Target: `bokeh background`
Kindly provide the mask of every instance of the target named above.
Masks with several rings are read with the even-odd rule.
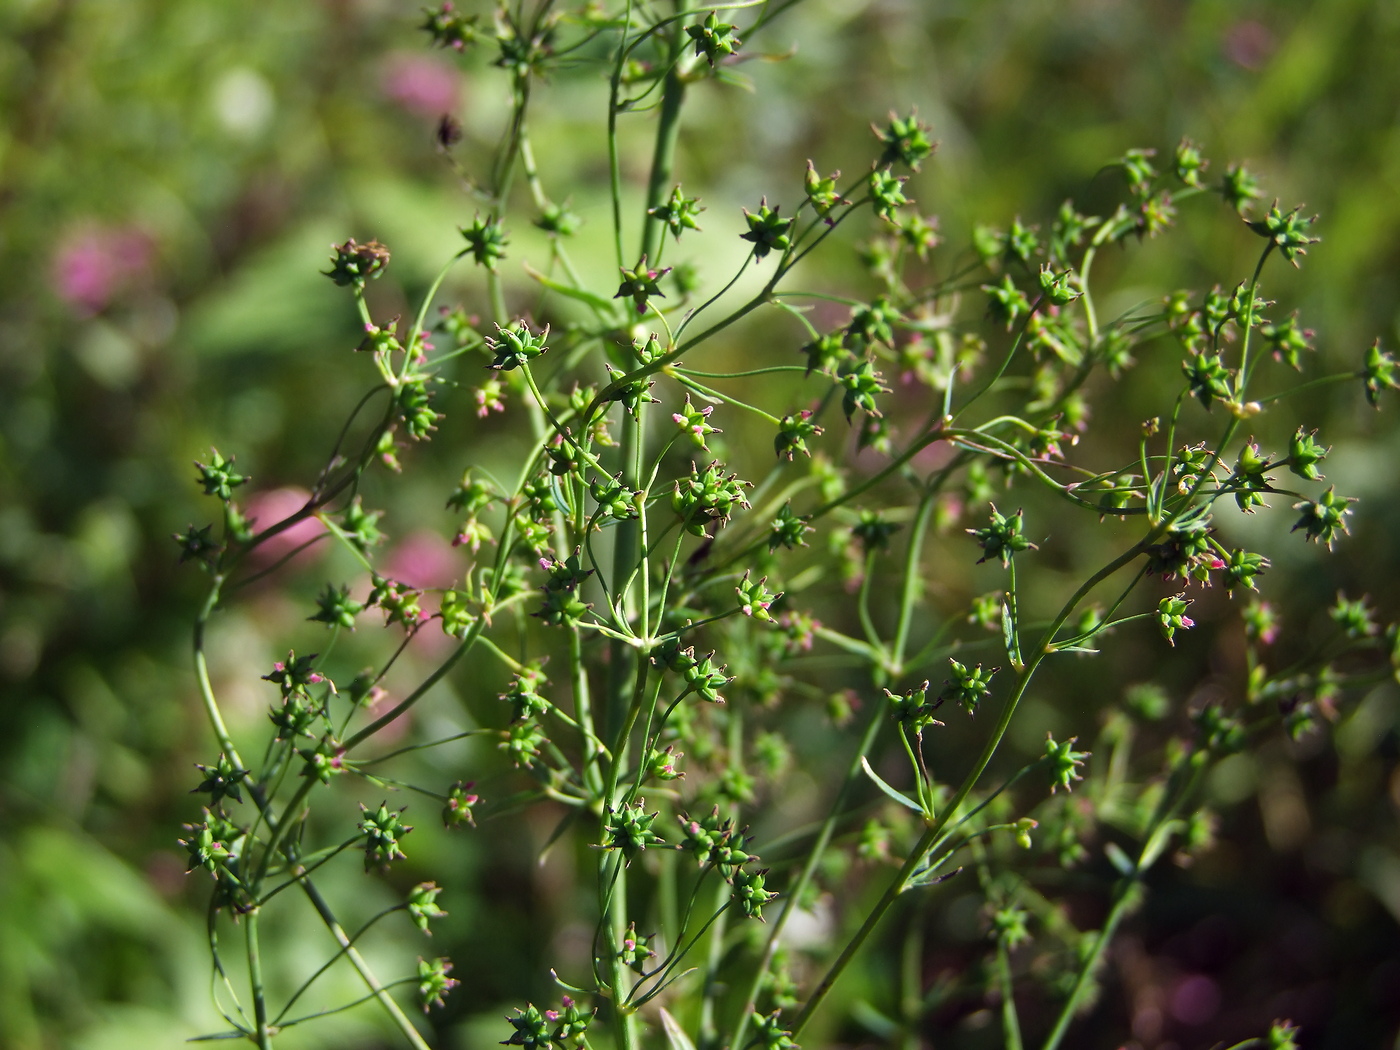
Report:
[[[463,163],[483,157],[507,110],[502,81],[481,58],[460,62],[423,46],[416,5],[378,0],[277,0],[254,6],[211,0],[10,0],[0,8],[0,716],[0,1047],[165,1048],[214,1028],[203,934],[207,884],[185,873],[177,827],[195,816],[192,762],[210,760],[211,743],[196,704],[187,650],[201,578],[176,566],[171,534],[208,517],[189,464],[215,444],[255,477],[254,510],[270,518],[315,476],[337,427],[366,385],[349,300],[321,275],[332,240],[377,237],[395,250],[392,273],[373,288],[386,315],[424,288],[475,206],[432,142],[442,112],[464,122]],[[1268,291],[1315,329],[1321,369],[1350,369],[1377,335],[1393,348],[1400,333],[1400,5],[1359,0],[1036,0],[809,0],[752,44],[776,58],[742,67],[760,88],[694,91],[677,173],[706,199],[705,229],[722,236],[761,194],[794,201],[804,161],[858,171],[872,154],[867,123],[915,104],[942,147],[911,188],[952,245],[966,243],[973,221],[1043,220],[1069,195],[1093,207],[1113,197],[1099,166],[1133,146],[1170,147],[1189,134],[1215,162],[1244,159],[1286,208],[1305,201],[1323,238],[1297,274],[1273,269]],[[1400,1019],[1400,700],[1392,683],[1355,700],[1319,738],[1239,757],[1209,787],[1222,819],[1214,852],[1155,878],[1150,904],[1126,929],[1104,1003],[1081,1045],[1203,1046],[1287,1015],[1304,1024],[1308,1047],[1392,1046]],[[484,1046],[506,1036],[498,1019],[568,946],[573,875],[529,860],[553,822],[548,814],[471,838],[421,835],[404,883],[431,877],[456,885],[433,951],[454,956],[465,988],[439,1024],[444,1046]],[[1277,428],[1318,427],[1334,449],[1328,480],[1360,498],[1352,536],[1329,558],[1293,539],[1271,592],[1302,632],[1342,588],[1400,614],[1400,429],[1348,383],[1299,400]],[[403,480],[377,489],[400,575],[459,572],[441,500],[467,462],[510,455],[511,423],[477,423],[465,390]],[[575,255],[607,287],[605,161],[597,134],[605,93],[596,69],[581,66],[540,87],[533,135],[547,183],[588,220]],[[1051,684],[1015,745],[1033,752],[1047,727],[1086,735],[1129,680],[1154,678],[1182,696],[1238,664],[1238,637],[1213,647],[1139,648]],[[332,567],[311,564],[250,595],[216,629],[214,659],[238,732],[257,733],[267,698],[256,676],[289,644]],[[1245,278],[1258,242],[1217,211],[1212,222],[1186,224],[1173,248],[1104,259],[1124,293]],[[374,1015],[354,1013],[288,1038],[288,1045],[390,1046]],[[993,1045],[984,1004],[959,1002],[939,1016],[957,1045]],[[953,908],[927,964],[932,976],[981,935]],[[649,127],[642,120],[623,130],[629,193],[639,198]],[[385,898],[351,863],[330,887],[368,914]],[[287,930],[287,968],[323,955],[322,931]],[[404,964],[422,949],[406,930],[375,944],[380,957]],[[879,959],[854,976],[849,997],[879,999]],[[773,351],[776,329],[757,324],[734,358]],[[813,279],[846,280],[858,270],[849,250]],[[996,585],[962,569],[946,585],[955,595]],[[1132,428],[1143,415],[1129,399],[1104,424]],[[482,292],[465,270],[451,293],[479,306]],[[847,1042],[881,1043],[874,1023],[840,1032]],[[545,251],[520,230],[511,263]],[[472,760],[464,749],[439,757],[443,776]],[[529,302],[518,270],[506,267],[512,297]],[[456,683],[452,691],[492,693],[499,683]]]

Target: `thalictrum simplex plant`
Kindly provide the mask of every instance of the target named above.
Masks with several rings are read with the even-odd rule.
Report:
[[[185,827],[190,866],[212,878],[210,945],[227,1034],[269,1049],[281,1031],[325,1014],[295,1007],[330,966],[350,966],[410,1046],[429,1045],[409,1013],[441,1006],[456,984],[449,959],[433,956],[394,980],[378,976],[356,944],[377,922],[406,920],[426,933],[454,888],[446,871],[352,933],[317,883],[322,866],[360,862],[372,878],[411,853],[413,825],[438,819],[463,835],[531,801],[565,812],[555,836],[579,844],[595,870],[590,965],[556,973],[558,1003],[522,1003],[500,1028],[507,1046],[795,1047],[873,936],[955,878],[985,898],[985,958],[951,989],[921,987],[919,924],[907,925],[888,1030],[911,1046],[943,997],[992,994],[1006,1047],[1059,1047],[1094,996],[1107,948],[1159,860],[1209,846],[1201,783],[1214,762],[1271,734],[1311,732],[1357,689],[1394,674],[1400,648],[1364,600],[1338,596],[1330,636],[1290,663],[1274,650],[1279,612],[1258,597],[1270,557],[1226,542],[1215,522],[1220,508],[1294,516],[1295,542],[1343,542],[1356,501],[1323,484],[1326,439],[1302,425],[1278,448],[1253,436],[1297,389],[1348,381],[1373,404],[1396,384],[1395,361],[1377,342],[1352,371],[1289,384],[1309,360],[1311,334],[1264,296],[1270,264],[1300,266],[1316,238],[1312,216],[1262,203],[1258,181],[1240,164],[1213,179],[1201,148],[1185,140],[1166,157],[1138,148],[1117,159],[1122,202],[1100,217],[1067,202],[1041,225],[978,226],[967,249],[946,250],[910,179],[935,157],[933,132],[913,112],[877,124],[868,155],[774,175],[770,193],[742,211],[742,263],[713,282],[666,256],[708,247],[702,198],[679,170],[677,144],[687,98],[740,78],[740,65],[790,3],[739,3],[698,10],[641,1],[564,11],[547,0],[481,13],[429,9],[421,25],[434,47],[492,51],[512,108],[495,157],[454,162],[474,195],[461,242],[408,320],[375,316],[366,289],[392,266],[391,247],[347,237],[324,270],[359,314],[365,335],[334,368],[359,367],[370,385],[298,511],[273,524],[250,520],[236,502],[247,479],[231,456],[212,450],[196,468],[223,517],[175,538],[211,582],[194,628],[195,671],[215,750],[195,788],[206,808]],[[1230,696],[1189,712],[1192,730],[1158,751],[1141,746],[1142,727],[1167,716],[1170,700],[1139,686],[1103,725],[1055,740],[1026,765],[988,777],[1018,712],[1045,667],[1148,635],[1165,658],[1199,626],[1191,607],[1211,586],[1228,593],[1244,625],[1247,671]],[[247,585],[277,570],[259,548],[311,518],[362,567],[362,578],[329,581],[308,615],[328,637],[266,668],[270,725],[262,755],[239,752],[207,667],[207,637]],[[460,485],[443,495],[473,567],[449,588],[415,588],[376,565],[389,518],[365,504],[364,479],[408,469],[447,412],[486,417],[504,411],[529,435],[510,476],[487,472],[468,443]],[[1257,236],[1257,265],[1199,294],[1168,289],[1117,316],[1104,315],[1096,258],[1166,236],[1188,211]],[[608,213],[575,216],[567,186],[546,187],[535,161],[531,90],[562,63],[598,62],[610,85],[596,143],[611,175]],[[821,712],[841,766],[820,771],[822,816],[761,844],[748,832],[758,798],[802,762],[789,714]],[[294,988],[265,981],[263,914],[301,898],[329,931],[326,964]],[[435,739],[422,718],[388,750],[381,735],[449,679],[505,679],[497,706],[470,711],[476,728]],[[1178,379],[1140,392],[1159,406],[1129,443],[1095,441],[1091,409],[1133,383],[1135,352],[1178,357]],[[1084,864],[1098,823],[1115,830],[1099,847],[1114,872],[1100,929],[1070,924],[1042,874]],[[393,778],[395,761],[469,735],[496,743],[510,775],[464,767],[450,783],[415,784]],[[784,931],[857,863],[873,870],[820,942],[788,943]],[[861,228],[866,276],[848,290],[802,288],[795,276],[812,253],[849,251],[849,227]],[[640,214],[628,215],[618,130],[622,121],[650,121],[656,134]],[[935,594],[931,536],[998,582],[969,602]],[[714,371],[715,352],[758,315],[779,319],[784,338],[743,371]],[[1096,565],[1068,590],[1042,567],[1048,542],[1101,528]],[[386,698],[383,684],[414,635],[442,631],[451,647],[418,685]],[[387,632],[381,665],[349,682],[331,659],[339,635],[367,628],[378,613]],[[508,292],[514,228],[529,222],[548,234],[548,265],[523,269],[534,289],[529,311]],[[612,277],[577,268],[568,247],[582,219],[611,229]],[[488,307],[480,317],[439,297],[456,268]],[[970,718],[975,748],[931,762],[939,735]],[[1017,999],[1033,983],[1054,1008],[1024,1027]],[[235,980],[219,944],[234,929],[247,961]],[[346,783],[372,784],[383,800],[357,808],[342,797]],[[1282,1020],[1250,1046],[1293,1046],[1293,1029]],[[833,601],[853,612],[830,624],[812,612]],[[448,154],[458,134],[445,121],[438,142]],[[855,689],[830,688],[836,667]]]

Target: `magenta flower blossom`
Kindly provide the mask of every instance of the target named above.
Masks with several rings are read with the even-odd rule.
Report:
[[[459,76],[452,67],[432,57],[411,53],[392,54],[385,62],[381,76],[381,88],[385,96],[410,113],[434,119],[457,108],[460,86]]]
[[[148,235],[134,226],[92,226],[70,234],[61,241],[53,259],[51,271],[51,286],[57,296],[87,314],[98,313],[150,271],[154,260],[154,243]]]
[[[254,525],[256,531],[266,529],[280,522],[305,507],[310,495],[306,490],[295,487],[285,487],[257,493],[248,498],[245,515]],[[256,565],[263,567],[273,564],[325,531],[325,526],[315,516],[309,516],[262,542],[254,550],[251,556]],[[299,558],[318,551],[323,544],[316,544],[308,548]]]

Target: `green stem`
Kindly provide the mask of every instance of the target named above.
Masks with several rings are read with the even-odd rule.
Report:
[[[464,249],[453,257],[440,269],[423,298],[412,328],[407,335],[407,345],[403,367],[405,373],[407,372],[417,351],[421,333],[426,320],[426,316],[437,293],[451,268],[468,252]]]
[[[675,377],[681,385],[705,397],[720,401],[746,410],[758,416],[774,426],[781,426],[783,420],[765,410],[698,382],[679,370],[675,370]]]
[[[623,21],[623,30],[610,82],[610,92],[607,121],[607,136],[615,261],[619,268],[625,265],[623,250],[622,189],[617,120],[620,109],[620,90],[622,74],[628,49],[627,34],[632,24],[633,0],[627,0]]]
[[[721,990],[720,972],[723,959],[728,910],[727,905],[731,896],[731,889],[727,883],[720,881],[715,890],[715,918],[709,932],[710,937],[707,956],[697,1045],[699,1050],[715,1050],[720,1044],[715,1016],[716,999]]]
[[[1023,467],[1039,481],[1065,499],[1086,509],[1104,513],[1105,509],[1101,503],[1082,498],[1073,489],[1079,483],[1067,484],[1059,483],[1042,469],[1041,464],[1047,462],[1055,466],[1067,466],[1056,461],[1030,458],[1012,444],[985,432],[980,428],[973,430],[966,430],[950,428],[941,432],[940,436],[946,438],[958,448],[993,456],[1003,460],[1013,461]],[[1107,511],[1118,517],[1134,516],[1147,512],[1141,509],[1124,507]]]
[[[432,1050],[424,1039],[378,979],[356,948],[319,891],[309,880],[303,880],[303,888],[310,901],[356,971],[384,1010],[415,1050]]]
[[[651,211],[664,203],[665,196],[672,182],[674,161],[680,126],[680,112],[685,99],[686,84],[679,54],[686,38],[677,25],[673,60],[665,78],[660,109],[660,114],[647,193],[647,212],[644,217],[643,234],[640,255],[654,261],[659,258],[666,226]],[[687,7],[685,0],[676,0],[680,13]]]
[[[453,667],[470,651],[485,629],[487,619],[483,615],[475,621],[452,654],[399,704],[343,742],[347,754],[412,707],[429,691],[450,672]],[[504,548],[507,538],[503,536],[501,542]]]
[[[1118,926],[1134,902],[1134,889],[1141,881],[1148,863],[1148,850],[1154,848],[1154,843],[1161,829],[1175,814],[1187,797],[1193,792],[1203,773],[1204,764],[1191,761],[1197,756],[1189,756],[1186,761],[1191,764],[1191,771],[1179,793],[1173,799],[1169,792],[1163,799],[1144,837],[1144,845],[1130,871],[1121,878],[1115,888],[1114,900],[1103,927],[1096,938],[1092,949],[1081,965],[1074,985],[1054,1025],[1041,1050],[1056,1050],[1063,1039],[1102,957]]]
[[[901,589],[900,608],[895,637],[890,655],[891,670],[895,678],[902,674],[904,659],[914,607],[921,591],[922,579],[920,568],[922,547],[926,531],[936,505],[939,484],[930,484],[924,491],[910,529],[910,538],[905,560],[903,584]]]
[[[260,1050],[271,1050],[272,1044],[271,1031],[268,1024],[267,1007],[263,984],[258,931],[259,910],[255,908],[245,916],[245,940],[248,965],[250,986],[255,1018],[255,1037]]]
[[[1070,994],[1063,1007],[1051,1032],[1047,1037],[1042,1050],[1056,1050],[1063,1038],[1082,998],[1089,981],[1116,929],[1126,912],[1131,898],[1129,891],[1136,881],[1125,879],[1119,883],[1111,909],[1101,930],[1095,940],[1094,947],[1080,969]]]
[[[583,738],[584,753],[582,774],[584,784],[589,793],[597,797],[604,787],[597,761],[602,750],[593,716],[589,683],[582,651],[582,636],[577,632],[569,632],[569,664],[576,716]]]
[[[1351,371],[1322,377],[1296,385],[1285,390],[1258,399],[1259,405],[1265,405],[1284,398],[1315,388],[1342,382],[1353,382],[1362,375],[1356,371]]]
[[[306,991],[328,970],[345,955],[343,948],[338,951],[301,984],[287,1001],[273,1023],[281,1026],[281,1021]],[[399,904],[383,909],[364,924],[350,939],[352,944],[362,936],[382,919],[403,909],[405,905]]]
[[[866,554],[861,583],[858,594],[857,605],[858,618],[866,637],[867,642],[873,651],[879,654],[882,668],[887,662],[882,641],[872,619],[869,608],[869,597],[877,550],[873,544]]]
[[[692,377],[718,379],[730,379],[745,378],[764,374],[787,373],[798,372],[807,375],[809,371],[802,365],[780,365],[735,372],[710,372],[687,368],[675,368],[677,374]],[[1354,378],[1354,374],[1349,374],[1346,378]]]
[[[260,894],[262,885],[272,861],[287,830],[295,821],[294,814],[318,781],[314,776],[308,776],[303,778],[292,798],[283,810],[282,814],[275,824],[269,821],[270,836],[264,848],[259,866],[251,884],[251,889],[255,897]]]
[[[635,607],[628,592],[639,557],[639,529],[637,520],[624,520],[614,528],[611,575],[612,585],[612,602],[623,622],[630,623]],[[624,410],[620,430],[621,485],[634,492],[640,487],[639,448],[643,440],[640,423]],[[614,639],[610,647],[608,730],[616,726],[626,701],[626,685],[629,669],[629,648]]]
[[[727,923],[727,904],[733,892],[727,882],[721,881],[716,888],[716,920],[710,931],[710,939],[702,997],[697,1050],[717,1050],[720,1042],[716,1017],[716,1001],[722,990],[720,977]],[[732,768],[742,764],[744,721],[738,708],[730,708],[727,732],[728,762]],[[738,803],[730,803],[726,817],[731,821],[737,821],[739,814]]]
[[[918,1031],[918,1024],[923,1012],[922,975],[925,917],[928,899],[926,894],[920,900],[914,917],[907,927],[901,960],[899,1010],[901,1025],[900,1039],[903,1050],[920,1050],[921,1044]]]
[[[279,1027],[283,1030],[310,1021],[330,1016],[350,1010],[374,999],[374,994],[370,993],[359,998],[335,1007],[328,1008],[294,1018],[285,1022]],[[384,987],[389,988],[416,983],[417,977],[409,976],[397,980]]]
[[[431,1050],[401,1010],[384,989],[364,959],[354,950],[331,909],[309,878],[299,875],[298,880],[324,923],[341,946],[364,982],[415,1050]],[[223,721],[210,681],[204,650],[204,633],[208,618],[217,604],[222,577],[217,577],[196,621],[194,633],[194,649],[196,672],[201,698],[221,749],[238,768],[244,768]],[[283,822],[274,819],[269,802],[260,787],[251,784],[250,792],[263,820],[267,823],[274,837],[280,838]]]
[[[627,925],[627,875],[625,859],[619,851],[600,851],[598,871],[600,890],[612,880],[611,890],[604,895],[607,922],[611,932],[609,972],[612,997],[620,1029],[618,1036],[621,1050],[635,1050],[639,1039],[638,1022],[635,1010],[626,1001],[631,989],[628,971],[622,964],[619,955],[623,947]],[[638,655],[632,701],[615,738],[602,803],[606,810],[618,804],[618,782],[628,756],[628,740],[645,703],[649,666],[646,658]],[[610,875],[610,854],[617,852],[617,871]]]
[[[224,578],[217,575],[195,622],[193,633],[193,653],[197,683],[205,712],[220,748],[237,769],[247,768],[239,756],[223,718],[213,690],[205,652],[205,632],[208,619],[218,604]]]
[[[1098,326],[1089,286],[1089,274],[1098,248],[1109,239],[1115,231],[1119,220],[1116,215],[1102,223],[1084,252],[1078,276],[1078,283],[1081,293],[1081,302],[1084,310],[1086,326],[1086,344],[1091,352],[1098,341]]]
[[[997,943],[997,969],[1002,992],[1002,1021],[1005,1050],[1022,1050],[1023,1045],[1018,1017],[1013,995],[1013,981],[1008,952],[1004,939],[998,936]]]
[[[522,121],[520,130],[519,143],[521,161],[529,190],[537,208],[543,212],[550,202],[540,181],[529,136],[528,124]]]
[[[1034,301],[1000,365],[993,375],[953,414],[953,418],[948,420],[950,424],[997,384],[1005,373],[1016,355],[1032,320],[1034,319],[1043,300],[1042,296]]]
[[[488,297],[490,302],[494,322],[504,327],[508,324],[510,320],[502,282],[499,272],[494,268],[490,268],[487,274]]]
[[[851,760],[840,788],[796,879],[784,892],[782,909],[771,928],[759,964],[751,981],[744,1005],[741,1009],[730,1044],[730,1048],[742,1048],[761,987],[780,943],[781,935],[815,873],[845,810],[854,786],[862,779],[861,762],[869,753],[885,720],[885,710],[877,704],[873,709],[859,744]]]
[[[1254,327],[1256,294],[1262,270],[1276,243],[1271,238],[1267,243],[1257,263],[1248,288],[1248,300],[1244,322],[1244,329],[1241,339],[1241,354],[1239,370],[1236,377],[1235,392],[1236,400],[1242,403],[1249,372],[1249,354],[1251,338]]]
[[[1149,536],[1110,562],[1087,579],[1064,605],[1045,633],[1042,642],[1018,678],[997,722],[973,767],[937,818],[922,835],[895,878],[833,964],[795,1020],[792,1029],[794,1037],[803,1029],[893,903],[905,889],[927,853],[938,843],[948,823],[973,789],[993,757],[1036,671],[1049,652],[1049,646],[1055,635],[1081,601],[1100,583],[1139,556],[1146,544],[1155,538],[1155,529]]]
[[[529,84],[526,76],[517,74],[513,84],[513,104],[510,126],[493,169],[491,192],[492,205],[490,211],[493,221],[499,222],[504,214],[514,172],[525,130],[525,118],[529,100]],[[493,266],[487,270],[487,289],[494,321],[504,327],[510,320],[504,295],[503,283],[499,271]]]
[[[625,859],[619,851],[616,858],[617,870],[607,904],[612,941],[609,951],[609,981],[618,1023],[618,1041],[620,1050],[636,1050],[639,1036],[636,1012],[626,1001],[631,990],[631,977],[620,956],[627,930],[627,896]],[[610,851],[602,851],[599,866],[600,882],[605,882]]]

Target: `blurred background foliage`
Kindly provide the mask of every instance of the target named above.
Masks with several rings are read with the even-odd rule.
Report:
[[[202,580],[176,568],[171,534],[206,518],[189,463],[215,444],[252,475],[267,519],[313,477],[364,381],[350,301],[320,274],[333,239],[378,237],[395,251],[389,276],[371,287],[378,315],[401,312],[455,247],[476,205],[434,146],[433,126],[449,110],[464,123],[463,165],[483,164],[507,111],[503,82],[485,62],[426,50],[414,5],[383,0],[274,0],[255,6],[210,0],[8,0],[0,9],[0,869],[0,1046],[170,1047],[219,1025],[207,995],[203,881],[185,874],[176,828],[196,815],[191,764],[212,757],[188,667],[189,629]],[[741,258],[739,205],[798,198],[803,163],[858,172],[875,152],[866,125],[915,104],[943,145],[910,190],[956,252],[975,223],[1044,222],[1069,195],[1087,211],[1111,206],[1119,187],[1099,166],[1129,148],[1196,139],[1221,173],[1228,159],[1245,159],[1286,208],[1305,201],[1323,237],[1298,273],[1271,268],[1264,290],[1316,331],[1321,371],[1353,368],[1376,335],[1395,347],[1400,251],[1400,5],[1359,0],[937,0],[808,0],[749,46],[773,58],[743,65],[757,91],[707,85],[693,92],[677,173],[706,203],[703,264],[713,280]],[[1217,846],[1191,866],[1154,874],[1150,902],[1125,930],[1100,1010],[1079,1045],[1194,1046],[1257,1033],[1275,1015],[1304,1023],[1308,1047],[1389,1046],[1400,1020],[1400,704],[1393,684],[1376,689],[1311,740],[1279,742],[1225,762],[1209,787],[1221,814]],[[425,812],[402,881],[444,880],[450,917],[432,947],[455,958],[464,986],[439,1023],[442,1046],[487,1046],[505,1035],[499,1018],[525,989],[547,989],[546,967],[587,949],[572,896],[589,892],[566,858],[530,862],[556,818],[545,812],[448,839]],[[1328,480],[1361,499],[1352,534],[1332,556],[1274,534],[1277,572],[1263,583],[1299,640],[1341,588],[1397,615],[1400,428],[1364,406],[1357,382],[1301,398],[1257,436],[1276,441],[1302,421],[1334,446]],[[1218,594],[1197,603],[1219,632],[1170,651],[1142,636],[1046,678],[1011,743],[1033,754],[1047,729],[1089,740],[1126,681],[1158,681],[1178,709],[1241,673],[1238,629]],[[448,417],[402,478],[374,483],[400,574],[442,580],[459,571],[442,502],[464,465],[510,458],[512,418],[478,421],[465,388],[439,397]],[[601,76],[583,64],[557,71],[539,90],[532,132],[546,185],[587,219],[574,258],[598,290],[611,289]],[[256,677],[287,647],[318,644],[304,620],[321,585],[346,569],[309,560],[253,592],[215,628],[214,663],[239,733],[258,734],[269,695]],[[1169,244],[1103,257],[1123,310],[1139,295],[1246,278],[1258,244],[1225,210],[1200,201]],[[930,982],[957,968],[979,933],[975,906],[954,895],[930,930],[924,968]],[[995,585],[954,530],[934,552],[938,600],[949,607]],[[887,961],[871,952],[842,997],[871,1023],[827,1036],[878,1045]],[[361,1011],[287,1037],[288,1045],[387,1045],[375,1014]],[[1087,523],[1046,545],[1046,589],[1068,582],[1104,541]],[[1156,404],[1149,380],[1100,410],[1093,439],[1114,448]],[[996,1042],[985,1002],[952,1000],[936,1018],[967,1047]],[[792,355],[800,335],[771,319],[738,331],[721,353]],[[622,128],[628,193],[639,202],[650,149],[647,117]],[[850,240],[807,271],[809,287],[863,281]],[[529,310],[532,294],[516,264],[547,252],[519,223],[506,269],[512,301]],[[289,928],[280,966],[299,972],[327,951],[322,930]],[[385,891],[349,865],[328,888],[369,915]],[[455,679],[432,716],[453,723],[454,695],[469,707],[503,683]],[[442,779],[497,760],[464,747],[426,763]],[[403,930],[373,945],[378,957],[406,963],[421,949]],[[1143,350],[1143,375],[1176,376],[1176,352]],[[448,285],[471,308],[484,292],[465,267]],[[724,436],[736,451],[748,433],[737,420]],[[405,669],[428,666],[427,640]],[[807,770],[836,756],[801,753]]]

